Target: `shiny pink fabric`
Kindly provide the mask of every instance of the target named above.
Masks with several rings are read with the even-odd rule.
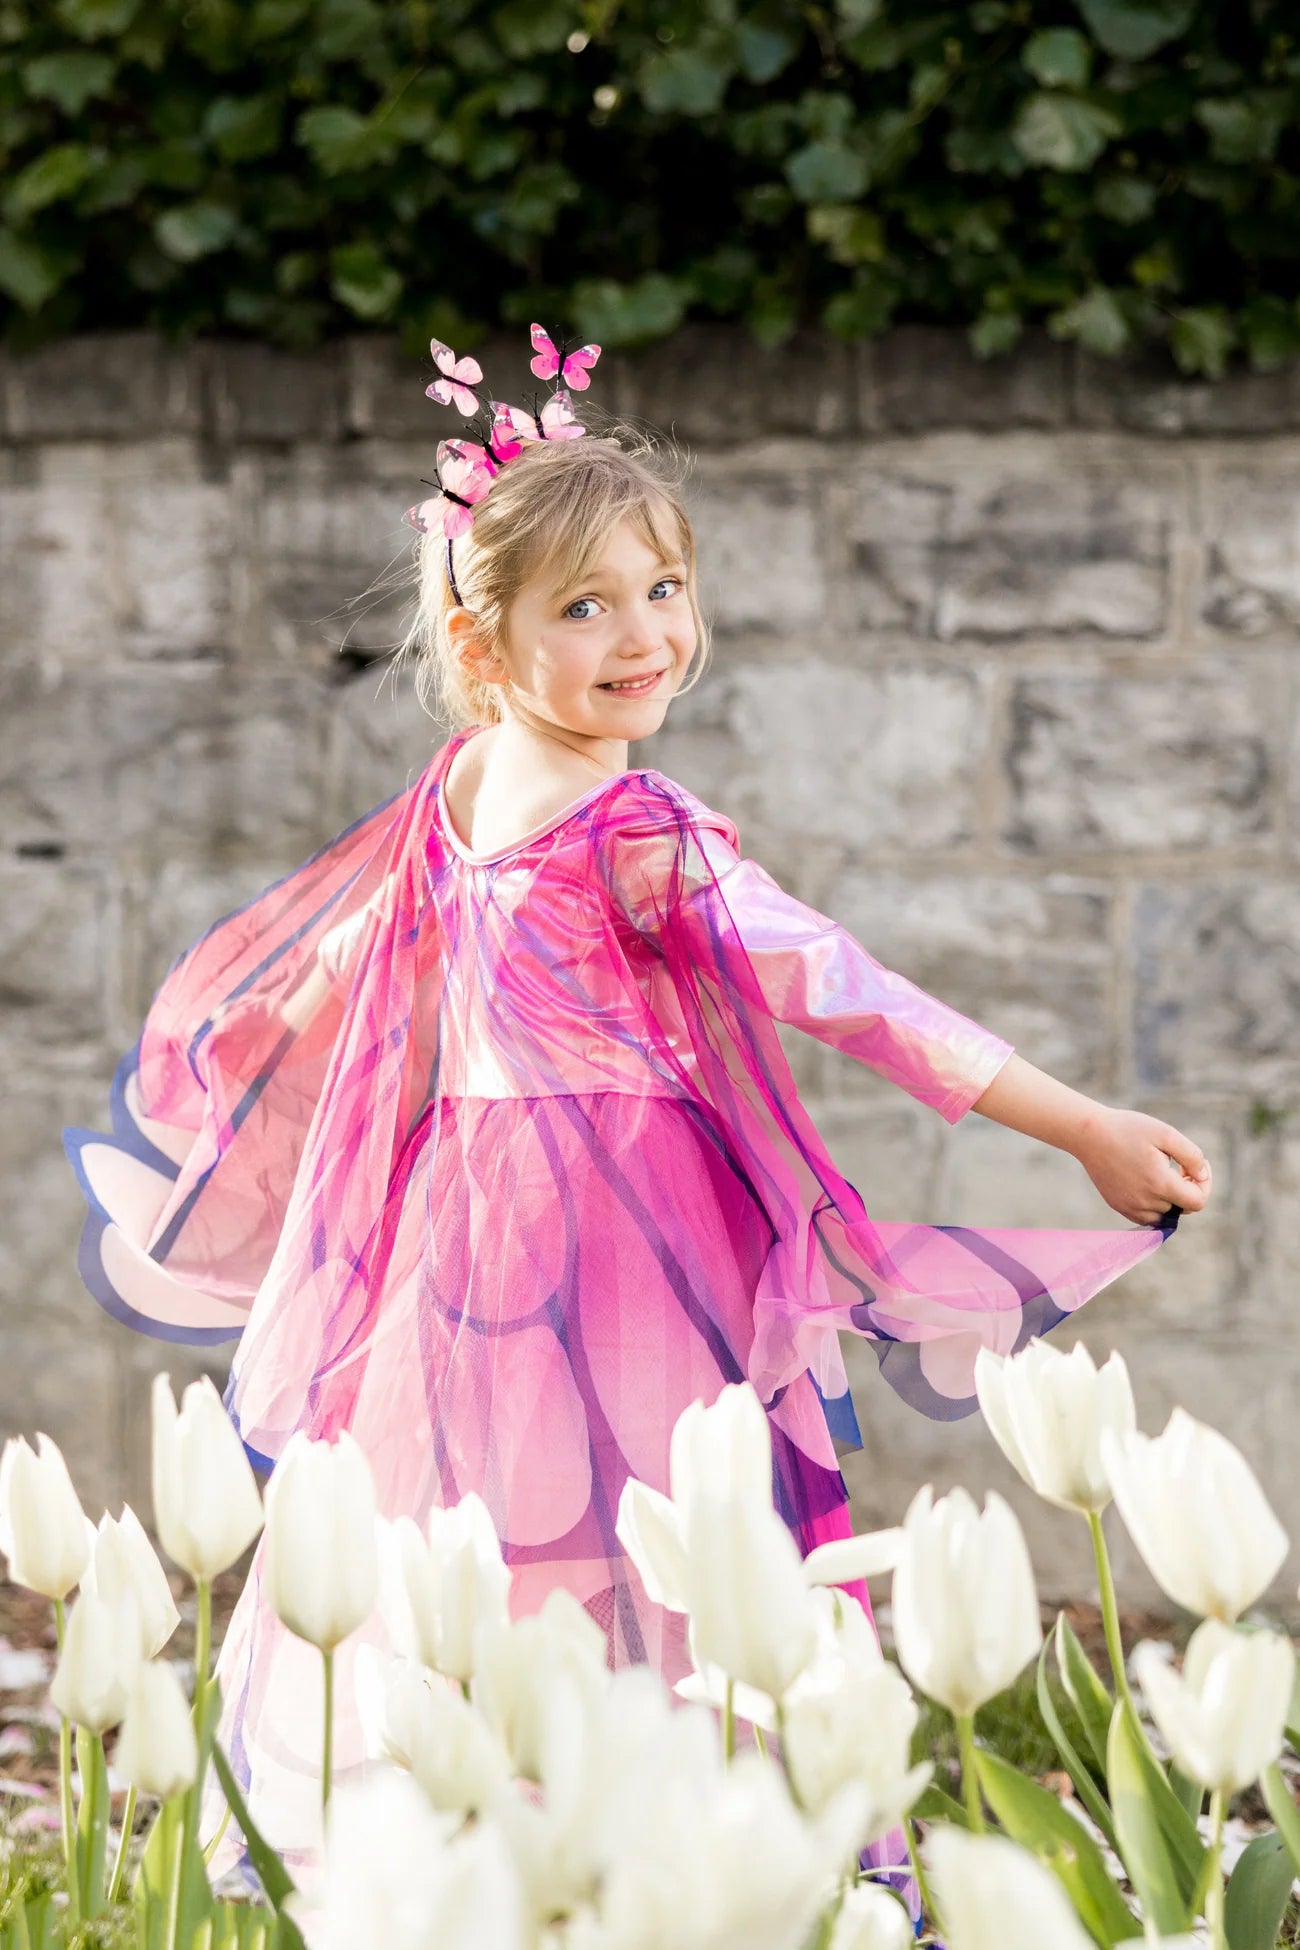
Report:
[[[94,1295],[123,1321],[160,1337],[212,1345],[238,1335],[226,1400],[251,1455],[268,1468],[296,1428],[325,1439],[349,1428],[371,1457],[382,1511],[419,1517],[476,1489],[489,1506],[513,1572],[512,1607],[530,1613],[562,1583],[603,1623],[613,1664],[649,1659],[672,1681],[688,1669],[681,1619],[651,1604],[613,1534],[619,1495],[629,1473],[666,1491],[669,1432],[683,1407],[747,1376],[769,1409],[776,1502],[804,1550],[850,1528],[832,1435],[859,1440],[837,1336],[843,1328],[872,1342],[888,1382],[931,1417],[969,1413],[978,1346],[1009,1350],[1050,1327],[1162,1242],[1158,1229],[988,1231],[873,1222],[801,1105],[774,1023],[789,1022],[848,1052],[954,1122],[981,1096],[1010,1046],[877,962],[844,928],[790,896],[740,850],[735,825],[657,770],[634,770],[602,783],[508,849],[472,855],[444,816],[440,782],[470,730],[450,738],[415,782],[204,936],[172,966],[114,1083],[112,1135],[64,1134],[90,1205],[80,1266]],[[222,1651],[223,1736],[273,1841],[294,1861],[315,1847],[316,1655],[289,1639],[260,1600],[260,1555]],[[339,1653],[339,1772],[361,1759],[349,1660],[377,1623]]]

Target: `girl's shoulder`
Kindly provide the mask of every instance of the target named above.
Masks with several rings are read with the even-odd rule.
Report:
[[[717,831],[735,847],[739,844],[738,828],[728,816],[712,807],[682,783],[655,769],[638,769],[622,775],[622,788],[609,796],[609,824],[619,839],[650,838],[676,835],[682,839],[694,831]]]

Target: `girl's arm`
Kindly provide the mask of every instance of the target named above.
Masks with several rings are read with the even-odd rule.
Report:
[[[1171,1204],[1191,1212],[1203,1209],[1211,1194],[1212,1170],[1198,1146],[1173,1126],[1140,1112],[1106,1106],[1076,1091],[1014,1053],[971,1107],[983,1116],[1076,1156],[1109,1206],[1138,1224],[1153,1225]]]

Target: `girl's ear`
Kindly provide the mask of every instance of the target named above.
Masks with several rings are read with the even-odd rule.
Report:
[[[454,607],[445,613],[443,620],[450,652],[469,677],[490,684],[508,684],[508,673],[496,652],[482,642],[477,635],[477,616],[464,605]]]

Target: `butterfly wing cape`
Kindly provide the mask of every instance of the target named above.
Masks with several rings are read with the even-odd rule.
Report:
[[[372,1349],[419,1318],[385,1305],[419,1257],[433,1149],[457,1137],[439,1126],[440,1081],[514,1063],[508,1089],[522,1098],[565,1088],[565,1049],[548,1045],[547,980],[566,983],[566,1007],[617,1037],[626,1078],[688,1102],[765,1217],[771,1241],[756,1288],[748,1376],[766,1403],[809,1369],[835,1436],[860,1441],[839,1345],[841,1329],[871,1340],[889,1384],[925,1415],[950,1420],[974,1408],[973,1364],[980,1345],[1005,1353],[1050,1328],[1162,1243],[1164,1229],[984,1229],[873,1222],[858,1189],[839,1172],[798,1095],[775,1024],[785,1019],[849,1050],[956,1120],[1010,1049],[874,961],[842,928],[798,902],[739,852],[735,825],[658,771],[628,772],[547,836],[477,874],[481,911],[465,905],[466,863],[450,849],[434,809],[448,746],[409,787],[363,817],[253,901],[217,922],[171,966],[113,1083],[111,1133],[64,1132],[89,1207],[79,1265],[90,1291],[116,1317],[159,1338],[209,1345],[238,1338],[226,1400],[252,1455],[269,1464],[296,1427],[345,1423]],[[468,1056],[444,1047],[462,1013],[442,1007],[449,969],[494,1031],[491,1047]]]

